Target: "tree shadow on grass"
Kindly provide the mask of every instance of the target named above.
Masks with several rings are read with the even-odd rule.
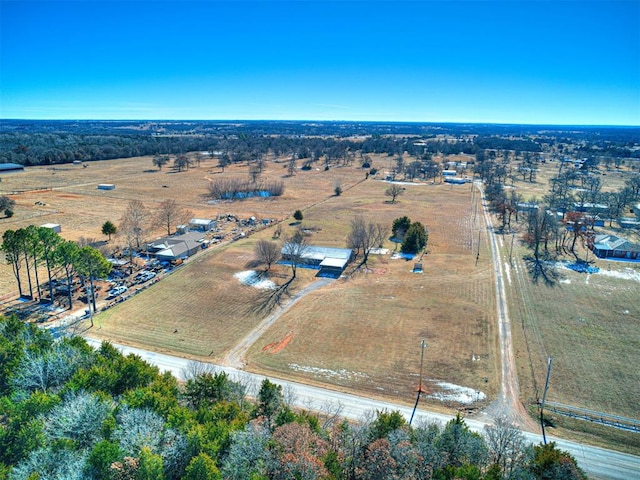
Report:
[[[283,302],[284,302],[292,297],[288,289],[294,278],[292,277],[283,284],[278,286],[274,289],[265,290],[259,295],[254,304],[249,306],[249,310],[251,313],[260,315],[264,317],[272,312],[276,308],[282,306]]]
[[[556,267],[550,262],[538,259],[532,256],[525,256],[524,259],[528,271],[534,283],[537,284],[540,280],[547,286],[552,287],[556,286],[561,278],[561,276]]]

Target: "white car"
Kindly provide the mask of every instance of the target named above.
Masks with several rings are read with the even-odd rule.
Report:
[[[156,272],[146,271],[144,272],[143,272],[138,275],[138,279],[140,282],[144,282],[148,281],[152,279],[156,276]]]
[[[118,286],[108,291],[108,299],[116,297],[126,292],[129,289],[125,286]]]

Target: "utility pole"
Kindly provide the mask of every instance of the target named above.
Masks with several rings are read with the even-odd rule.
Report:
[[[540,411],[540,420],[543,438],[543,442],[546,446],[546,438],[544,426],[544,419],[543,412],[547,394],[550,375],[552,363],[552,358],[550,355],[548,358],[548,365],[546,378],[542,401]]]
[[[426,346],[426,342],[424,338],[421,343],[421,360],[420,364],[419,383],[416,401],[410,419],[409,425],[411,425],[413,419],[416,411],[422,390],[423,361],[424,361],[424,350]]]
[[[509,262],[512,267],[512,256],[513,246],[514,242],[515,232],[512,232],[512,237],[510,247],[509,258]]]

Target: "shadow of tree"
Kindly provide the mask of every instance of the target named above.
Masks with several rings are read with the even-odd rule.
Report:
[[[283,301],[291,297],[288,288],[295,278],[291,277],[283,284],[278,286],[272,290],[266,290],[261,293],[254,304],[249,306],[249,312],[263,316],[268,315],[276,308],[282,305]]]
[[[561,276],[556,267],[550,262],[530,256],[525,256],[524,259],[528,271],[534,283],[538,283],[541,279],[544,283],[544,284],[551,287],[556,286],[561,278]]]

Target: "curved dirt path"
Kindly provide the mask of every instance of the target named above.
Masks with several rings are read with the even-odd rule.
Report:
[[[311,292],[332,282],[334,279],[326,278],[320,278],[315,281],[298,292],[288,301],[274,312],[264,319],[251,331],[233,347],[227,353],[221,361],[221,365],[241,369],[246,365],[244,357],[249,348],[260,338],[269,327],[279,319],[281,315],[294,305],[300,298]]]
[[[497,312],[499,332],[501,363],[501,387],[499,397],[482,412],[491,418],[506,417],[523,430],[536,431],[538,426],[529,415],[520,400],[518,379],[511,334],[511,326],[506,295],[503,268],[498,244],[482,187],[476,184],[482,196],[482,202],[488,237],[490,243],[494,270]]]

